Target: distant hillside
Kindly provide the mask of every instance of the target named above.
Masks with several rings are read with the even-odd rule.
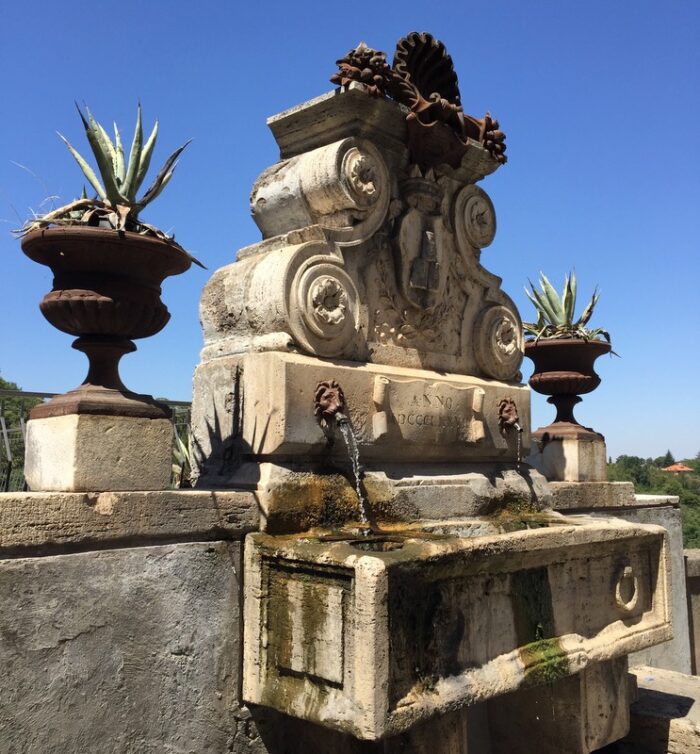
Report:
[[[661,470],[677,462],[669,452],[664,456],[654,459],[644,459],[634,456],[620,455],[615,462],[608,464],[608,480],[613,481],[633,481],[636,493],[677,495],[680,499],[683,522],[684,547],[689,548],[700,548],[700,453],[693,459],[681,459],[679,462],[692,469],[692,472],[674,473]]]

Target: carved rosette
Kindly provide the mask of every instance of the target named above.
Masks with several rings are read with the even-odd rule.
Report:
[[[316,255],[309,258],[299,266],[290,285],[288,307],[292,333],[300,346],[311,353],[327,357],[341,355],[355,337],[359,328],[358,292],[351,278],[342,267],[342,263],[338,258],[327,255]]]
[[[379,198],[380,188],[379,183],[382,179],[382,170],[375,156],[367,151],[362,151],[357,147],[353,147],[344,154],[341,170],[341,177],[348,191],[359,206],[371,206]]]
[[[508,307],[501,305],[495,305],[483,310],[477,319],[474,330],[474,353],[478,366],[487,376],[506,381],[516,377],[523,359],[523,342],[522,327],[518,317]]]
[[[462,248],[466,245],[475,249],[481,249],[490,245],[495,237],[496,229],[496,218],[493,204],[489,196],[481,189],[475,185],[468,185],[459,192],[455,201],[454,214],[454,223],[459,243]]]

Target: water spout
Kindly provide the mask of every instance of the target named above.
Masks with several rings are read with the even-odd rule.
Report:
[[[504,398],[499,403],[499,425],[503,436],[506,436],[508,432],[515,430],[517,432],[516,439],[517,446],[516,453],[516,470],[520,472],[522,457],[522,438],[523,428],[519,422],[519,417],[517,407],[514,401],[510,398]]]
[[[345,443],[352,469],[359,506],[362,526],[361,533],[365,536],[372,533],[369,511],[369,503],[364,493],[362,479],[364,473],[360,460],[359,445],[349,417],[346,413],[344,392],[338,382],[334,380],[319,382],[316,388],[314,402],[314,413],[326,437],[328,445],[332,445],[334,441],[334,427],[338,428]]]

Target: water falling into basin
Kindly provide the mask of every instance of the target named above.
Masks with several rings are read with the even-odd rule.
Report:
[[[516,468],[518,472],[520,472],[522,457],[522,437],[523,429],[518,422],[514,422],[516,423],[513,425],[517,432],[517,457]]]
[[[363,525],[363,534],[367,535],[372,532],[369,514],[369,503],[364,493],[361,482],[363,471],[360,461],[358,442],[350,421],[348,417],[339,412],[336,416],[336,420],[347,449],[352,466],[356,492],[359,503],[361,522]]]

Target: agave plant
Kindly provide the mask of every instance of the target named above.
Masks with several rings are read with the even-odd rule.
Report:
[[[544,274],[540,272],[540,290],[529,280],[531,291],[525,290],[526,294],[535,307],[537,318],[537,323],[522,323],[526,335],[534,336],[535,340],[542,338],[570,338],[586,340],[603,339],[610,343],[609,333],[602,328],[590,329],[587,326],[599,298],[599,292],[595,290],[590,301],[579,318],[574,320],[577,292],[577,283],[575,273],[571,273],[565,277],[564,287],[561,297]]]
[[[174,440],[172,452],[173,457],[172,462],[173,481],[176,488],[191,487],[193,463],[193,454],[191,444],[191,436],[189,430],[181,435],[175,426],[173,429]]]
[[[159,125],[157,119],[148,138],[144,142],[141,108],[138,104],[135,130],[127,161],[118,126],[114,123],[114,142],[101,124],[97,122],[88,108],[85,115],[75,103],[99,171],[99,177],[87,161],[62,134],[58,134],[78,164],[86,178],[96,193],[95,197],[89,199],[83,187],[83,194],[79,199],[35,218],[26,224],[20,231],[22,235],[32,230],[53,225],[70,225],[81,224],[107,226],[120,231],[125,230],[151,235],[173,242],[174,238],[140,219],[138,213],[160,195],[171,179],[179,156],[190,142],[186,142],[171,154],[146,191],[137,200],[137,194],[143,183],[149,168],[158,133]]]

